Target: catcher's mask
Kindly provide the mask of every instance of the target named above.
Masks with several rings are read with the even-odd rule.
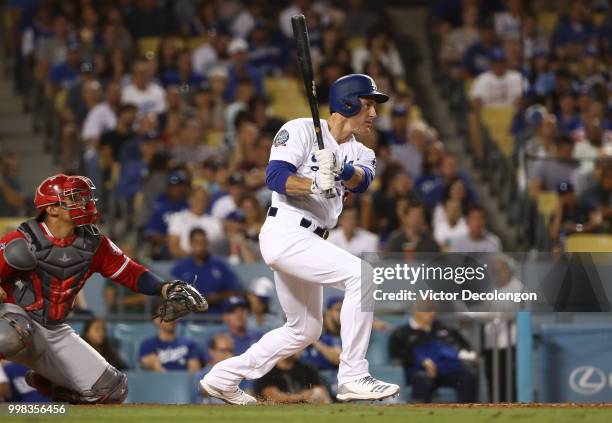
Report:
[[[96,225],[98,218],[98,212],[96,207],[95,186],[89,178],[82,176],[70,176],[62,174],[58,174],[44,180],[38,187],[36,191],[34,202],[40,217],[45,211],[48,206],[56,205],[68,211],[71,219],[75,226],[84,227],[94,234],[99,232]]]

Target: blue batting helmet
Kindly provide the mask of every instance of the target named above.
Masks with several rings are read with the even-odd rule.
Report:
[[[337,79],[330,88],[329,97],[329,105],[331,113],[336,112],[344,116],[348,117],[356,115],[361,110],[361,104],[358,98],[365,98],[372,99],[378,103],[384,103],[389,99],[388,95],[379,92],[373,78],[364,74],[350,74]]]

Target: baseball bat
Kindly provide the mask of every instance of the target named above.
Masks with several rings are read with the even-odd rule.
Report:
[[[309,104],[315,130],[318,148],[323,150],[324,144],[322,136],[321,125],[316,94],[316,86],[311,58],[309,38],[304,14],[292,16],[292,27],[296,44],[297,52],[297,57],[300,70],[304,84]],[[336,197],[333,189],[325,191],[325,198],[331,198]]]

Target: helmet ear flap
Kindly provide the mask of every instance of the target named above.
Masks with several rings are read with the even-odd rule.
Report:
[[[342,115],[346,117],[350,117],[358,114],[361,108],[361,104],[358,97],[354,97],[350,98],[346,98],[341,100],[343,105],[343,111]]]

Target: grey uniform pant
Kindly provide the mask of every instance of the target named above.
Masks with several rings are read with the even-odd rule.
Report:
[[[109,363],[92,347],[88,344],[67,324],[63,324],[47,328],[29,318],[27,313],[20,307],[14,304],[2,303],[0,307],[0,316],[9,313],[19,314],[28,318],[32,323],[34,329],[32,337],[32,346],[28,350],[24,350],[18,354],[7,358],[7,359],[21,364],[35,371],[55,384],[80,393],[90,390],[107,368],[111,367]]]

